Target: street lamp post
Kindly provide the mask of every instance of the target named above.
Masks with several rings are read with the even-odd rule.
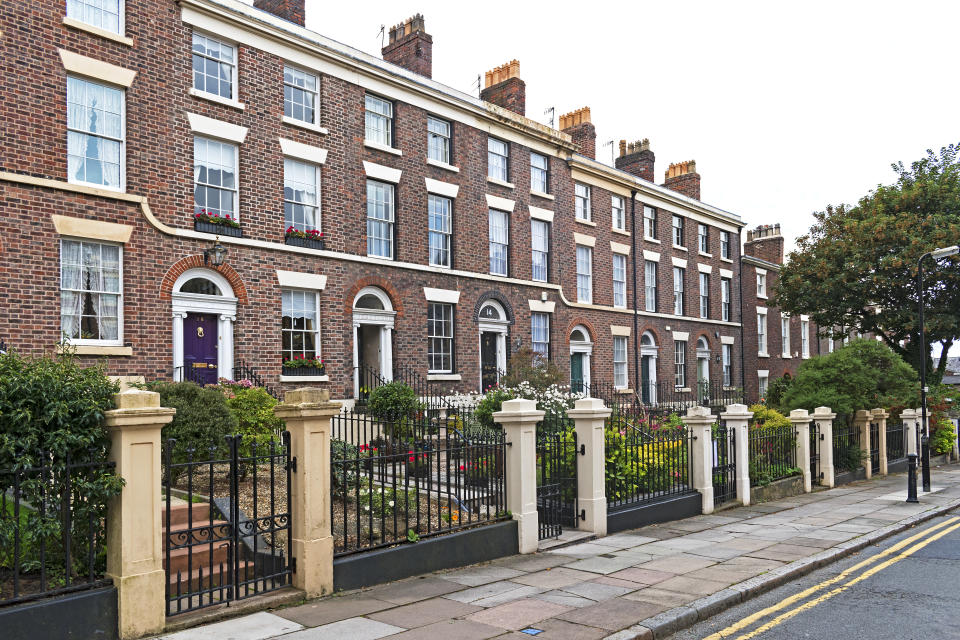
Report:
[[[952,246],[925,253],[918,260],[917,286],[918,296],[920,351],[921,361],[920,366],[922,431],[921,446],[922,482],[924,492],[931,491],[930,472],[929,427],[927,420],[927,413],[926,396],[927,392],[926,379],[926,370],[927,358],[924,327],[924,315],[923,260],[930,255],[935,260],[960,253],[960,246]]]

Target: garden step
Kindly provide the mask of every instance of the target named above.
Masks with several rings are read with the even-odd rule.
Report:
[[[172,525],[186,524],[190,518],[192,512],[192,519],[194,523],[204,520],[209,518],[210,508],[210,504],[205,502],[200,503],[187,503],[172,505],[169,511],[169,520]],[[163,527],[167,526],[168,515],[165,503],[161,506],[162,522]]]
[[[175,597],[178,583],[181,594],[227,583],[230,577],[230,571],[225,562],[223,566],[222,579],[219,565],[211,571],[208,567],[196,568],[188,574],[185,570],[179,571],[172,571],[167,574],[170,587],[170,594]],[[239,572],[238,577],[240,581],[253,577],[254,565],[253,561],[241,561],[239,565]],[[201,570],[202,572],[202,586],[201,583]]]
[[[229,523],[225,520],[216,520],[204,519],[194,521],[192,525],[192,542],[201,543],[209,542],[211,530],[216,536],[212,542],[228,541],[229,531],[228,527]],[[165,527],[161,528],[161,535],[166,540],[173,538],[175,547],[186,544],[190,529],[185,523],[173,527],[169,532]]]
[[[207,567],[212,567],[217,571],[222,562],[225,568],[230,556],[230,541],[223,540],[215,542],[186,548],[170,550],[170,572],[192,570],[203,566],[206,574]],[[164,554],[163,565],[167,569],[167,558]]]

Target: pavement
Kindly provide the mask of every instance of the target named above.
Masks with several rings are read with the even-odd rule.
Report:
[[[932,518],[960,505],[960,465],[954,464],[932,469],[933,492],[921,495],[919,505],[904,502],[905,475],[898,474],[793,497],[633,530],[567,546],[340,594],[271,612],[262,612],[162,636],[163,640],[373,640],[385,637],[398,640],[455,638],[462,640],[494,638],[589,639],[625,640],[665,637]]]

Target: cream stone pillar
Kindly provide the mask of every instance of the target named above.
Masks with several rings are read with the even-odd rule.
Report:
[[[713,469],[713,442],[711,429],[714,419],[707,407],[696,406],[689,408],[683,420],[693,437],[690,455],[692,460],[693,488],[700,492],[702,497],[702,514],[711,514],[714,509],[714,497],[712,473]]]
[[[908,408],[902,410],[900,415],[905,433],[905,454],[919,454],[917,436],[917,431],[919,420],[919,410]]]
[[[821,476],[820,483],[824,486],[830,488],[835,487],[835,473],[833,453],[833,421],[836,417],[829,407],[820,406],[814,410],[813,419],[818,427],[819,435],[816,445],[818,447]]]
[[[544,412],[537,409],[535,401],[522,399],[514,399],[503,402],[502,410],[493,414],[494,421],[503,427],[507,443],[506,452],[505,480],[507,491],[506,506],[518,524],[519,553],[532,553],[537,551],[539,535],[537,506],[536,501],[536,426],[543,418]]]
[[[869,480],[872,476],[872,467],[869,455],[871,447],[870,438],[870,421],[872,416],[871,412],[864,410],[859,410],[855,413],[854,422],[854,429],[858,430],[860,438],[860,449],[866,451],[867,456],[864,462],[865,476]]]
[[[576,401],[574,410],[568,410],[567,415],[574,420],[578,446],[584,447],[584,455],[577,455],[578,505],[585,517],[578,528],[599,535],[605,535],[607,530],[607,504],[605,492],[605,442],[604,433],[605,421],[611,414],[611,410],[605,406],[602,400],[594,398],[585,398]]]
[[[882,475],[887,475],[888,471],[887,446],[887,438],[886,434],[887,420],[890,414],[881,408],[877,408],[872,411],[872,420],[878,424],[879,473]]]
[[[804,486],[804,491],[808,493],[812,491],[812,475],[810,466],[810,424],[812,420],[809,415],[808,411],[804,409],[797,409],[790,412],[790,420],[794,427],[796,436],[796,462],[802,471]]]
[[[308,598],[333,593],[333,539],[331,529],[331,477],[330,458],[331,418],[340,412],[341,402],[330,402],[328,390],[305,388],[287,392],[282,403],[274,407],[274,414],[285,421],[290,437],[291,456],[297,461],[295,469],[291,476],[291,489],[292,503],[289,507],[290,511],[292,534],[291,557],[296,559],[296,569],[293,575],[293,586],[304,591]]]
[[[116,464],[115,473],[126,481],[121,494],[111,499],[108,506],[106,541],[107,555],[106,573],[113,581],[118,593],[119,631],[121,639],[134,638],[163,631],[165,623],[165,573],[163,566],[161,479],[161,429],[172,420],[176,409],[160,408],[160,395],[155,392],[130,389],[114,396],[117,409],[105,412],[105,422],[111,442],[109,459]]]
[[[746,405],[740,404],[732,404],[727,406],[727,411],[720,414],[720,418],[724,420],[728,431],[735,430],[735,447],[736,483],[737,495],[745,507],[751,503],[749,469],[749,421],[753,416]]]

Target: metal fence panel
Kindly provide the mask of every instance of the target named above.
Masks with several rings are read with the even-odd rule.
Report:
[[[712,428],[712,446],[713,456],[712,477],[714,496],[714,504],[717,506],[737,498],[736,475],[736,430],[727,428],[725,420],[721,420],[717,425]]]
[[[539,528],[539,540],[560,536],[563,527],[576,528],[579,519],[577,507],[577,469],[580,450],[577,443],[577,438],[573,420],[548,416],[537,425],[536,433],[537,447],[537,504]]]
[[[798,474],[801,471],[797,468],[796,457],[796,443],[797,433],[794,427],[790,425],[781,427],[752,427],[748,430],[749,440],[748,448],[749,456],[749,473],[751,486],[760,486]]]

